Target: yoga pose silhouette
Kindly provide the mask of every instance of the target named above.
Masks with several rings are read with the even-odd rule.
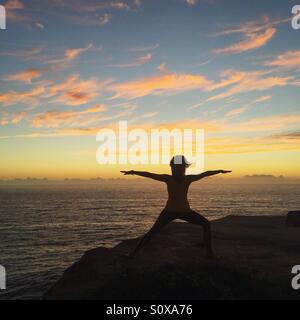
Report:
[[[190,166],[185,157],[180,155],[172,158],[170,164],[172,175],[164,174],[156,174],[148,172],[134,171],[135,170],[127,171],[120,171],[125,175],[136,175],[167,183],[168,199],[165,207],[152,227],[144,236],[133,251],[128,255],[132,257],[148,243],[154,235],[158,233],[162,228],[173,220],[178,219],[184,220],[190,223],[202,226],[204,230],[204,245],[206,249],[206,254],[208,258],[213,257],[213,253],[211,241],[211,231],[210,222],[200,214],[191,209],[187,197],[189,187],[191,183],[212,175],[230,173],[231,171],[220,170],[210,171],[195,175],[185,175],[186,169]]]

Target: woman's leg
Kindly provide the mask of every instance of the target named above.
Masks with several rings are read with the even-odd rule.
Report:
[[[212,245],[211,226],[209,221],[201,215],[195,211],[191,210],[190,212],[179,218],[193,224],[199,225],[203,227],[204,231],[203,236],[204,234],[204,243],[208,257],[212,257],[213,255]]]
[[[176,218],[170,213],[164,210],[163,210],[152,227],[141,239],[135,249],[131,252],[130,256],[133,256],[145,246],[153,237],[156,234],[166,225]]]

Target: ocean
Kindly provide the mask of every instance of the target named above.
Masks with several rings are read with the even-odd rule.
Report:
[[[59,279],[65,269],[82,256],[87,250],[101,246],[111,247],[124,239],[140,236],[149,228],[164,206],[167,194],[163,184],[157,183],[137,183],[133,181],[103,181],[87,183],[59,183],[0,185],[0,264],[6,267],[7,289],[0,291],[0,299],[41,299],[43,294],[53,283]],[[300,185],[266,185],[208,184],[199,182],[192,186],[190,193],[190,203],[192,208],[210,219],[214,219],[229,215],[285,215],[288,211],[300,209]]]

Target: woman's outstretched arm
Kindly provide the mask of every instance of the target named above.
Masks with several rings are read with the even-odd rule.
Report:
[[[159,181],[166,182],[169,177],[169,175],[165,174],[157,174],[148,172],[138,171],[131,170],[129,171],[120,171],[125,175],[137,175],[143,177],[148,178]]]
[[[194,182],[202,179],[206,177],[213,176],[213,175],[222,174],[230,173],[233,171],[220,170],[216,170],[214,171],[207,171],[200,174],[194,175],[188,175],[190,182]]]

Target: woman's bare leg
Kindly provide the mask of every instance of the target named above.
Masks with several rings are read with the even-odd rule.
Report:
[[[204,243],[206,250],[207,256],[209,257],[213,257],[212,243],[211,228],[210,222],[208,220],[198,213],[192,210],[191,211],[182,217],[180,219],[184,220],[190,223],[202,226],[204,231],[203,236],[204,234]]]
[[[168,212],[163,210],[152,227],[141,239],[136,247],[130,254],[131,258],[132,257],[146,245],[161,229],[173,220],[175,219],[173,215]]]

